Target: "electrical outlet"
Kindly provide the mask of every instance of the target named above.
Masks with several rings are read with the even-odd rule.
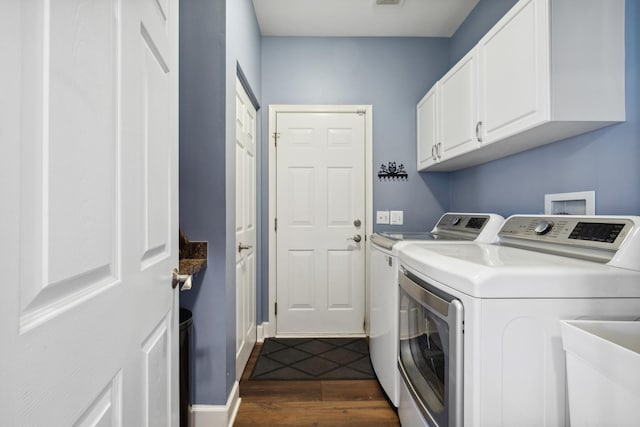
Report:
[[[402,225],[403,223],[403,211],[390,211],[390,224],[395,225]]]
[[[376,223],[379,224],[389,224],[389,211],[377,211],[376,214]]]

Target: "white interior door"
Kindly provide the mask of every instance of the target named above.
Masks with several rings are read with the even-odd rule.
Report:
[[[0,299],[2,353],[0,426],[178,426],[177,349],[177,292],[171,288],[171,270],[178,265],[177,229],[178,3],[172,0],[37,1],[6,0],[0,7],[0,39],[11,42],[12,48],[6,51],[9,76],[1,112],[12,120],[2,122],[2,166],[9,165],[0,185],[3,207],[2,235],[8,237],[0,250],[1,258],[10,260],[8,271],[12,277],[1,286]]]
[[[364,334],[365,285],[365,115],[356,113],[277,113],[277,335],[282,336]]]
[[[240,82],[236,79],[236,245],[237,249],[236,256],[236,380],[240,378],[256,341],[256,272],[255,254],[256,228],[256,111]]]

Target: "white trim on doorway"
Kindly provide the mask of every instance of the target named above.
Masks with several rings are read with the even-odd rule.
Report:
[[[357,113],[361,112],[365,114],[365,208],[366,216],[365,225],[366,253],[365,260],[366,306],[368,307],[369,279],[368,275],[369,267],[369,237],[372,233],[373,227],[373,205],[372,201],[373,167],[373,156],[372,152],[373,140],[372,128],[373,118],[373,110],[372,105],[269,105],[268,157],[269,163],[269,191],[268,195],[269,211],[268,227],[269,231],[269,246],[268,255],[269,275],[268,279],[269,287],[269,321],[264,323],[263,337],[273,337],[276,333],[275,309],[276,291],[276,234],[275,230],[276,206],[276,151],[274,134],[276,130],[276,117],[277,113],[295,112],[300,113]],[[365,313],[366,333],[369,322]]]

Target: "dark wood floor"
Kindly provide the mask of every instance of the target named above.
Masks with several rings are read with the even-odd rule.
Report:
[[[259,344],[254,349],[240,382],[240,392],[241,402],[234,426],[357,426],[399,426],[398,416],[388,401],[377,380],[338,380],[316,381],[309,380],[287,381],[248,380],[260,350]]]

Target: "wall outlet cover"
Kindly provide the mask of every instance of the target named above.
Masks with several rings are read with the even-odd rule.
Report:
[[[403,223],[403,211],[390,211],[390,224],[395,225],[402,225]]]
[[[389,211],[377,211],[376,214],[376,223],[379,224],[389,224]]]

